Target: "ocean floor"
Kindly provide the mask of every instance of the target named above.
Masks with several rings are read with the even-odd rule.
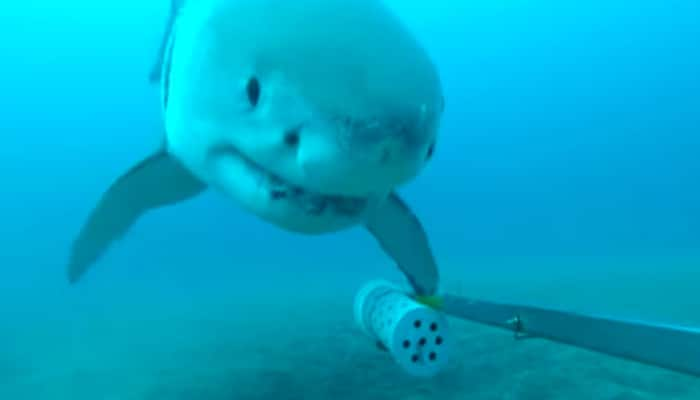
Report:
[[[71,314],[42,314],[38,311],[15,317],[0,332],[0,400],[173,400],[196,399],[221,400],[304,399],[417,400],[421,399],[546,400],[606,399],[611,400],[696,400],[700,398],[700,379],[537,340],[514,341],[511,334],[452,319],[451,327],[457,339],[448,369],[433,379],[416,379],[405,375],[385,352],[379,351],[372,341],[363,336],[353,322],[351,290],[309,290],[304,297],[282,296],[286,300],[267,298],[267,302],[252,298],[234,303],[195,298],[177,303],[156,297],[146,302],[143,293],[133,292],[129,301],[104,302],[98,307],[83,307]],[[582,298],[595,284],[592,280],[569,286],[557,284],[558,290],[542,282],[521,289],[521,293],[540,294],[539,300],[550,299],[558,292],[562,299]],[[649,289],[639,279],[635,290],[631,279],[627,298],[642,298]],[[494,281],[462,285],[461,290],[481,289],[486,295]],[[601,286],[594,291],[599,296],[607,290]]]

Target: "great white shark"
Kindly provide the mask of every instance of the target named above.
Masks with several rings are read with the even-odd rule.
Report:
[[[379,0],[173,0],[162,44],[150,79],[160,85],[164,133],[162,146],[127,171],[108,188],[88,217],[72,246],[67,271],[69,283],[77,283],[115,241],[123,238],[139,217],[158,208],[189,200],[211,187],[254,215],[285,230],[306,234],[321,234],[363,225],[401,270],[417,295],[430,295],[438,290],[439,273],[429,241],[422,224],[396,190],[416,178],[433,156],[445,103],[439,75],[429,55],[403,23]]]

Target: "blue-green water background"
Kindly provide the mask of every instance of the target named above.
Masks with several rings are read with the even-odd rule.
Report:
[[[67,287],[64,268],[70,243],[93,204],[110,182],[160,144],[161,127],[157,91],[145,80],[157,48],[167,12],[167,1],[5,1],[0,9],[0,176],[2,183],[0,211],[0,399],[466,399],[699,399],[700,380],[542,342],[514,343],[507,334],[456,322],[453,328],[461,337],[451,368],[437,379],[413,382],[353,327],[351,309],[353,292],[368,278],[403,279],[372,239],[360,229],[319,237],[296,236],[262,223],[214,193],[145,216],[78,287]],[[485,297],[699,324],[697,287],[700,282],[700,5],[696,0],[640,1],[604,0],[561,2],[548,0],[394,1],[390,3],[430,51],[441,71],[447,102],[441,139],[433,162],[416,181],[401,191],[423,221],[441,266],[445,290]]]

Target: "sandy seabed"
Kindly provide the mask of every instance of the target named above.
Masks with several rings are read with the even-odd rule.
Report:
[[[306,298],[284,297],[263,302],[249,298],[247,303],[165,302],[156,298],[149,303],[135,297],[131,302],[116,302],[82,310],[71,318],[27,313],[6,324],[0,332],[0,400],[174,400],[197,399],[220,400],[265,400],[298,399],[417,400],[421,399],[470,400],[647,400],[700,400],[700,379],[539,340],[515,341],[510,333],[451,319],[451,327],[456,339],[448,368],[435,378],[418,380],[404,374],[386,352],[381,351],[354,325],[350,292],[335,296],[313,293]]]

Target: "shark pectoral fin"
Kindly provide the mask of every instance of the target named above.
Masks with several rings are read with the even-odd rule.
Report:
[[[372,233],[386,253],[395,261],[418,295],[430,295],[436,293],[439,279],[438,269],[426,234],[420,222],[411,210],[396,193],[392,193],[389,197],[368,219],[365,224],[367,229]]]
[[[160,82],[162,77],[163,65],[165,61],[168,50],[168,46],[175,21],[178,14],[185,0],[171,0],[170,4],[170,8],[167,21],[166,20],[165,30],[162,35],[159,49],[150,71],[149,76],[149,82],[153,84]]]
[[[69,282],[74,283],[80,279],[94,262],[104,253],[111,244],[122,237],[140,216],[149,210],[159,207],[174,204],[190,198],[202,192],[207,187],[163,150],[143,160],[118,179],[104,194],[87,219],[72,247],[67,271]]]

